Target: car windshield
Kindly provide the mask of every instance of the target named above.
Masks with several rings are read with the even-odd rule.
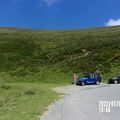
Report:
[[[90,77],[94,78],[95,77],[99,77],[99,74],[94,73],[90,73],[88,74],[84,74],[84,77]]]

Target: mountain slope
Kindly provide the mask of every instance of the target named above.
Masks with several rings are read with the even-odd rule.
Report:
[[[120,65],[120,27],[118,26],[116,27],[95,28],[91,29],[71,30],[41,30],[21,29],[14,28],[14,29],[1,28],[0,31],[0,71],[3,72],[3,71],[8,72],[13,71],[10,73],[15,73],[14,75],[21,72],[21,75],[25,75],[33,73],[39,72],[41,68],[45,66],[48,68],[58,68],[63,72],[70,72],[68,71],[77,72],[96,71],[102,73],[110,72],[111,69]]]

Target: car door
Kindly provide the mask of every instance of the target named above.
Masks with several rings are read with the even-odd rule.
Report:
[[[94,83],[95,79],[95,77],[92,73],[90,76],[89,83]]]

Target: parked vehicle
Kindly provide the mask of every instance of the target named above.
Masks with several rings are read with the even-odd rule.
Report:
[[[85,76],[80,78],[76,81],[76,85],[82,85],[83,86],[87,84],[91,84],[95,83],[95,84],[99,85],[101,81],[101,78],[99,74],[95,73],[88,73],[84,75]]]
[[[108,80],[108,84],[114,83],[115,84],[120,83],[120,75],[118,76],[113,77]]]

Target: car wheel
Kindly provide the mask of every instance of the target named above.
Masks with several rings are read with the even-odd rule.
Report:
[[[83,82],[81,82],[81,85],[84,86],[86,84]]]
[[[115,79],[114,84],[117,84],[119,82],[116,80]]]
[[[100,85],[100,81],[96,81],[96,85]]]
[[[77,86],[78,84],[76,81],[75,85]]]

